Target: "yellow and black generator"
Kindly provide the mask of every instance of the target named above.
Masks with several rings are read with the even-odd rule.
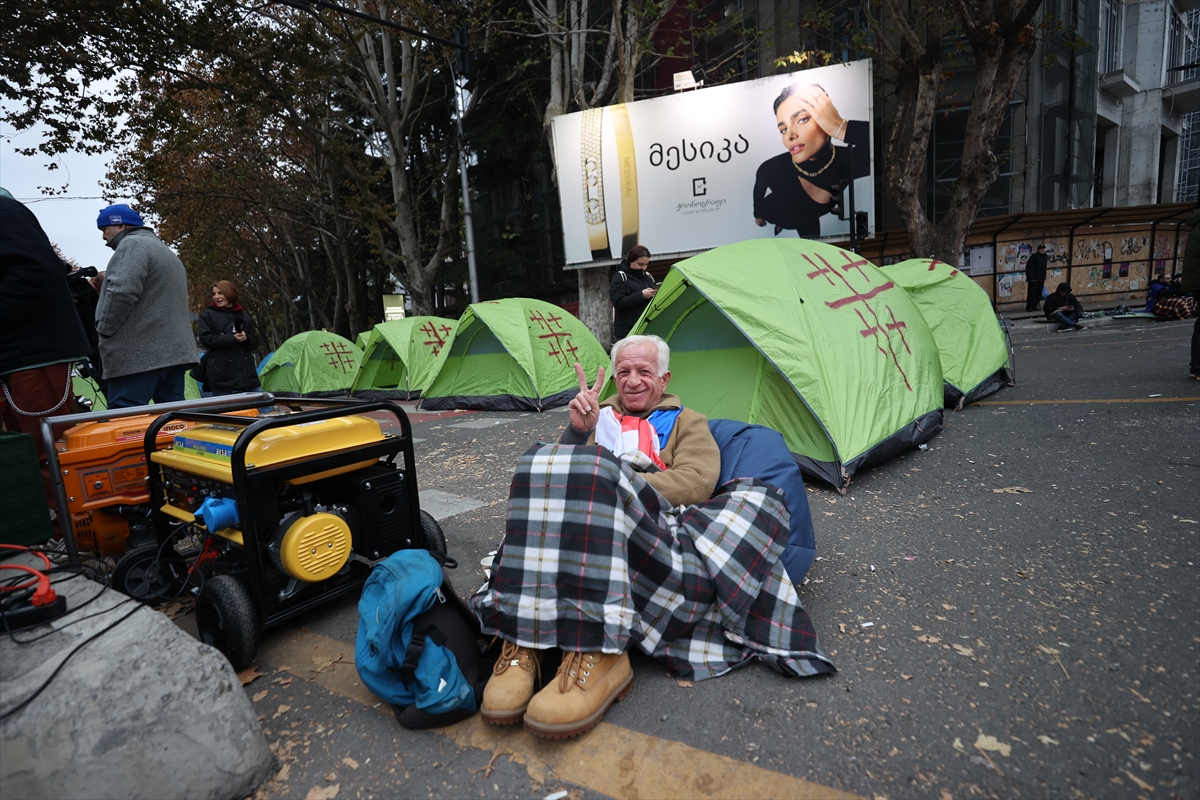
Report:
[[[146,445],[150,472],[150,498],[160,550],[168,553],[179,535],[200,533],[205,539],[204,550],[188,573],[198,585],[197,622],[202,640],[220,649],[238,670],[248,665],[255,655],[259,632],[335,597],[360,590],[374,565],[401,548],[424,548],[445,555],[445,541],[438,523],[419,508],[410,422],[402,409],[393,403],[304,399],[307,411],[253,418],[181,410],[160,416],[146,432],[146,443],[155,442],[158,429],[184,419],[192,425],[177,432],[169,448],[158,450]]]

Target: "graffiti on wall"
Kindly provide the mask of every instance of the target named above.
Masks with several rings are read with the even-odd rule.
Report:
[[[1048,265],[1059,263],[1065,265],[1071,260],[1067,245],[1063,242],[1053,239],[1047,239],[1040,241],[1017,241],[997,245],[996,260],[998,272],[1019,272],[1024,270],[1029,257],[1034,251],[1038,243],[1045,246]]]

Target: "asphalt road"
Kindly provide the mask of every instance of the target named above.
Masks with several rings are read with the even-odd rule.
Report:
[[[945,429],[929,445],[857,476],[845,497],[822,485],[808,487],[820,556],[800,594],[839,673],[827,678],[788,680],[759,665],[695,685],[677,681],[650,659],[634,655],[635,689],[594,732],[567,743],[542,743],[516,729],[491,729],[475,719],[442,731],[408,732],[358,682],[352,666],[357,613],[353,600],[329,606],[316,618],[266,634],[258,659],[263,676],[246,686],[279,759],[280,770],[258,797],[544,797],[563,790],[571,797],[837,796],[840,791],[866,797],[1194,798],[1200,795],[1200,657],[1200,383],[1186,380],[1191,321],[1127,327],[1112,325],[1057,336],[1034,324],[1015,333],[1018,384],[947,418]],[[484,580],[477,563],[500,542],[509,474],[517,456],[536,440],[555,440],[567,417],[558,413],[414,415],[418,482],[430,506],[455,513],[441,517],[464,595]]]

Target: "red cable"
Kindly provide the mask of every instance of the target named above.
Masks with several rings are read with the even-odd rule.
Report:
[[[50,579],[48,575],[34,568],[25,565],[15,564],[0,564],[0,570],[9,569],[27,572],[36,576],[33,580],[17,586],[7,587],[0,587],[6,590],[15,590],[29,587],[35,583],[38,585],[34,592],[31,602],[32,606],[41,606],[51,604],[57,599],[57,595],[50,583]]]
[[[0,549],[6,549],[29,552],[40,557],[44,564],[44,569],[52,569],[52,563],[44,552],[34,550],[27,546],[8,544],[0,544]]]

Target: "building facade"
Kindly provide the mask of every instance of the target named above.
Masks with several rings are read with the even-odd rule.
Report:
[[[995,148],[1002,172],[982,203],[981,216],[1091,207],[1110,207],[1196,201],[1200,187],[1200,52],[1200,0],[1045,0],[1040,20],[1039,46],[1017,86]],[[806,0],[724,0],[706,4],[693,24],[719,32],[694,48],[692,58],[716,81],[752,79],[779,71],[778,61],[800,51],[822,51],[842,61],[866,57],[854,49],[854,34],[869,23],[857,0],[817,3]],[[943,214],[957,176],[973,76],[969,60],[954,64],[950,54],[952,76],[944,86],[945,103],[936,116],[924,178],[927,207],[935,220]],[[645,87],[648,95],[669,86],[669,71],[689,68],[686,58],[666,59]],[[900,227],[889,210],[879,170],[876,230]],[[877,110],[876,159],[881,158],[883,129]],[[885,92],[877,91],[877,109],[887,103]]]

